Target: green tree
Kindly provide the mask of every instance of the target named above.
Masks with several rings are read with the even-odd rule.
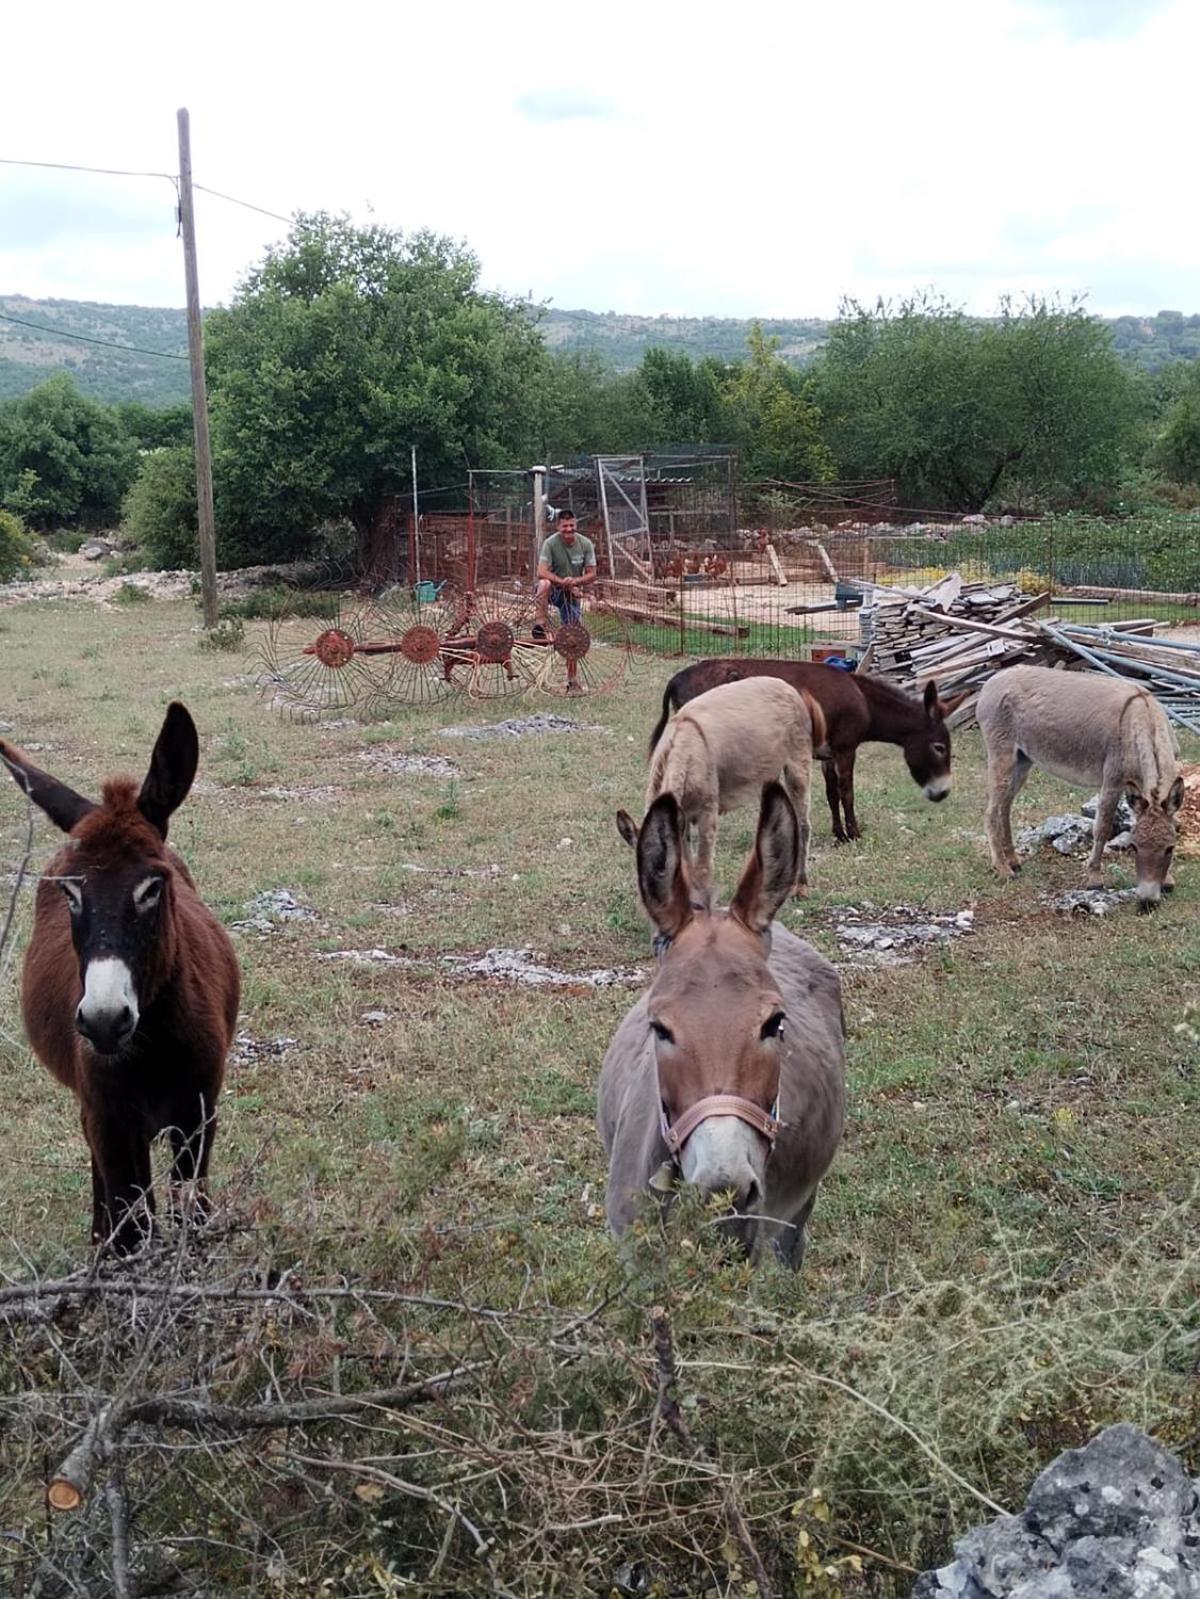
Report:
[[[833,458],[823,438],[820,412],[806,399],[804,380],[784,363],[777,354],[778,339],[764,335],[760,324],[754,323],[747,340],[747,358],[730,369],[721,393],[728,439],[740,449],[742,475],[751,481],[775,478],[791,481],[830,481],[835,475]]]
[[[1153,459],[1167,477],[1178,483],[1200,484],[1200,364],[1190,363],[1185,366],[1170,386],[1173,391],[1164,411],[1161,429],[1153,449]]]
[[[192,409],[190,402],[154,408],[137,401],[128,401],[117,406],[117,413],[123,431],[139,450],[151,450],[174,445],[186,445],[191,441],[193,432]]]
[[[723,363],[710,357],[694,361],[687,352],[654,347],[646,352],[638,371],[648,413],[647,422],[652,442],[658,444],[714,443],[720,441],[726,424],[725,406],[722,391],[727,369]]]
[[[537,410],[530,400],[545,377],[547,357],[527,303],[480,290],[477,258],[453,242],[425,232],[407,236],[381,226],[356,227],[347,219],[317,214],[298,218],[285,245],[273,250],[246,278],[228,311],[214,311],[205,322],[210,364],[219,539],[251,558],[270,559],[305,553],[322,522],[345,516],[357,531],[364,570],[389,571],[392,503],[410,482],[410,446],[416,446],[425,484],[462,482],[468,465],[524,465],[535,443]]]
[[[189,444],[175,444],[150,451],[143,455],[139,475],[126,496],[123,515],[123,530],[160,568],[195,569],[199,563],[197,507],[194,448]]]
[[[25,396],[0,408],[0,503],[17,512],[35,529],[72,526],[98,527],[116,521],[123,497],[137,471],[136,450],[123,431],[114,409],[81,395],[69,375],[55,376]]]
[[[1134,380],[1112,350],[1109,330],[1078,307],[1033,300],[1020,310],[1005,302],[995,320],[975,320],[943,302],[923,300],[869,309],[848,302],[812,374],[812,390],[841,476],[853,478],[895,476],[904,505],[976,512],[995,499],[1073,499],[1116,484],[1134,442],[1138,402]]]

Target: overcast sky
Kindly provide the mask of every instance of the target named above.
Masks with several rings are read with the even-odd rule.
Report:
[[[467,241],[480,256],[485,285],[571,307],[644,313],[793,316],[834,314],[841,295],[894,297],[931,285],[972,310],[989,311],[1003,292],[1082,293],[1100,314],[1200,309],[1200,207],[1195,199],[1200,0],[746,0],[722,7],[615,0],[593,5],[433,0],[401,5],[210,3],[194,7],[64,1],[4,10],[0,156],[171,171],[176,165],[175,108],[191,108],[195,179],[281,213],[325,207],[408,229],[425,225]],[[105,178],[0,166],[0,292],[170,306],[183,301],[171,188],[164,180]],[[225,302],[245,268],[286,230],[270,219],[201,194],[197,204],[202,298]]]

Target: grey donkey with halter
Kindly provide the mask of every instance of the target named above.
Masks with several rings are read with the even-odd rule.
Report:
[[[1069,783],[1100,790],[1088,876],[1089,886],[1103,886],[1103,848],[1111,837],[1120,795],[1126,794],[1136,817],[1131,839],[1135,850],[1138,911],[1149,912],[1173,886],[1171,868],[1176,836],[1176,815],[1185,794],[1175,740],[1165,714],[1151,694],[1132,682],[1095,674],[1019,665],[994,674],[980,694],[976,712],[988,753],[986,826],[993,864],[1002,877],[1011,877],[1020,867],[1011,832],[1011,805],[1035,764]]]
[[[771,923],[793,889],[800,850],[799,826],[791,801],[778,783],[763,789],[756,842],[728,910],[713,909],[706,891],[694,892],[684,851],[684,818],[673,793],[659,795],[638,830],[624,812],[618,825],[635,833],[640,900],[656,931],[658,969],[650,988],[623,1018],[604,1058],[599,1084],[598,1130],[610,1159],[606,1209],[611,1229],[618,1237],[630,1226],[649,1192],[669,1189],[674,1174],[710,1193],[730,1192],[733,1210],[726,1224],[753,1260],[767,1243],[794,1269],[802,1263],[806,1223],[842,1135],[844,1102],[844,1024],[840,984],[835,968],[807,943]]]

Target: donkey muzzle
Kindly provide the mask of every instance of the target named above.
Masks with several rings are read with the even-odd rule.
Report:
[[[99,1055],[117,1054],[138,1027],[139,1011],[131,973],[124,961],[113,958],[101,958],[89,962],[84,977],[84,993],[76,1012],[75,1021],[77,1030]]]

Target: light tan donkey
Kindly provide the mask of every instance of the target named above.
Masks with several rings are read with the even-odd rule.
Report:
[[[660,793],[674,793],[688,829],[695,832],[694,862],[690,863],[691,880],[699,892],[710,892],[718,815],[748,804],[758,805],[765,784],[781,779],[799,821],[800,841],[795,894],[806,894],[810,820],[811,769],[814,750],[825,745],[826,725],[820,706],[812,696],[778,679],[754,677],[716,687],[688,702],[668,725],[652,755],[644,808],[647,812]],[[636,848],[638,829],[624,810],[617,817],[622,836]]]
[[[1139,911],[1150,911],[1173,885],[1171,867],[1176,835],[1176,815],[1185,794],[1174,737],[1164,712],[1150,693],[1136,684],[1099,674],[1020,665],[997,673],[984,687],[976,711],[986,744],[988,765],[987,831],[993,864],[1002,877],[1020,870],[1011,832],[1011,806],[1034,764],[1070,783],[1101,790],[1087,875],[1090,887],[1103,885],[1103,849],[1112,836],[1116,807],[1124,792],[1136,816],[1133,830]]]
[[[601,1068],[596,1123],[609,1158],[606,1211],[614,1235],[626,1233],[650,1192],[663,1199],[678,1179],[709,1194],[729,1193],[733,1207],[720,1224],[755,1261],[767,1248],[795,1269],[802,1263],[807,1220],[843,1133],[845,1034],[840,983],[835,967],[808,944],[772,921],[788,898],[797,870],[800,828],[783,787],[772,782],[762,793],[755,844],[728,910],[717,909],[691,882],[684,854],[682,813],[670,791],[657,798],[646,813],[637,848],[638,897],[655,928],[659,959],[653,982],[617,1027]]]

